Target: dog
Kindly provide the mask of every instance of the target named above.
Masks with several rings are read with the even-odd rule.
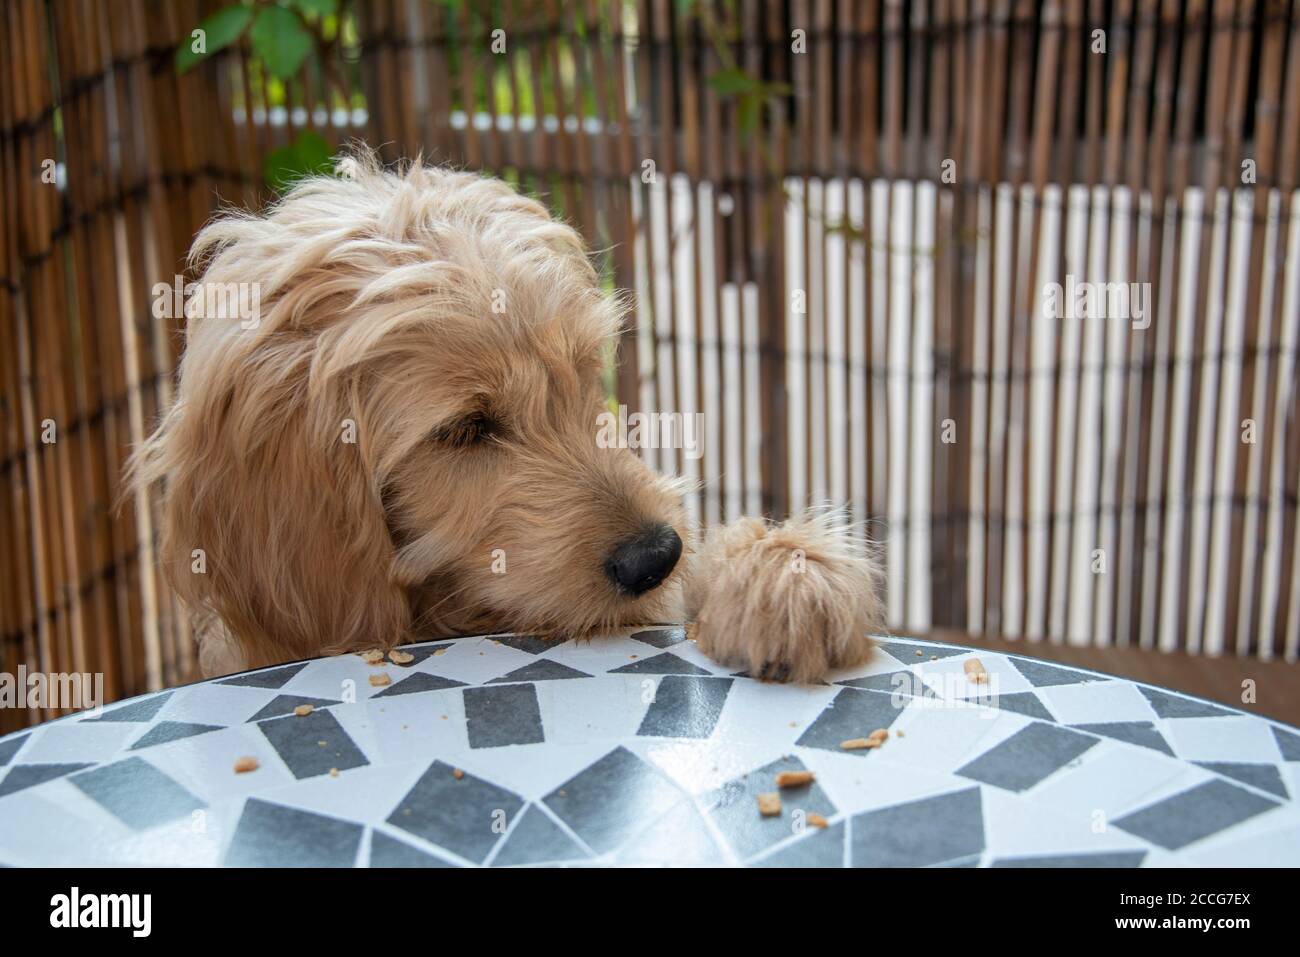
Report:
[[[804,683],[867,660],[882,619],[879,566],[864,546],[826,512],[812,512],[779,525],[751,517],[704,532],[690,527],[681,504],[682,483],[654,473],[628,448],[602,448],[594,436],[606,399],[602,375],[626,312],[626,302],[602,292],[582,239],[541,205],[494,178],[415,162],[393,171],[363,148],[341,160],[334,174],[304,178],[264,214],[223,212],[199,232],[189,254],[198,292],[190,298],[175,400],[128,464],[129,488],[163,487],[160,564],[194,624],[201,670],[210,676],[293,660],[464,634],[522,633],[579,638],[638,624],[685,622],[702,652],[758,676]],[[204,290],[253,284],[261,303],[255,323],[224,307],[203,309]]]

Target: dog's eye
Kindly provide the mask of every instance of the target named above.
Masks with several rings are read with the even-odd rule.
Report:
[[[432,432],[431,439],[438,444],[454,448],[466,448],[481,444],[501,434],[501,427],[498,421],[486,413],[476,412],[444,425]]]

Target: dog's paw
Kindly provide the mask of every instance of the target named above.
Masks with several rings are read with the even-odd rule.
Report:
[[[867,635],[883,626],[883,610],[878,595],[881,575],[877,565],[856,546],[845,528],[834,525],[827,516],[813,516],[774,526],[756,519],[743,519],[708,534],[686,588],[687,616],[692,621],[691,632],[701,650],[719,662],[746,666],[753,677],[800,682],[816,681],[832,669],[862,665],[874,650]]]

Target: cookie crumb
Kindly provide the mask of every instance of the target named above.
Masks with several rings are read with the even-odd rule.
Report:
[[[782,809],[781,800],[778,792],[765,792],[758,794],[757,799],[758,808],[761,816],[765,817],[780,816]]]
[[[800,787],[812,783],[815,777],[812,771],[789,771],[781,772],[776,775],[776,784],[778,788],[789,788]]]
[[[233,769],[235,773],[240,774],[250,772],[258,769],[260,765],[256,758],[249,756],[244,756],[237,759],[234,764]]]
[[[895,736],[899,738],[905,737],[904,731],[900,729],[894,732]]]
[[[806,819],[807,823],[812,826],[823,829],[828,827],[828,821],[822,815],[815,813],[809,813]]]
[[[339,775],[339,771],[336,767],[332,767],[329,771],[329,775],[333,778],[337,778]]]
[[[440,656],[444,654],[448,650],[444,647],[435,650],[433,653],[434,656]]]
[[[294,715],[299,716],[306,716],[311,714],[314,710],[314,706],[310,704],[303,704],[295,707],[293,710]]]
[[[882,742],[889,737],[889,730],[881,728],[873,731],[868,735],[868,739]]]
[[[918,657],[922,657],[924,656],[924,652],[922,650],[918,650],[914,653]]]
[[[840,747],[845,750],[875,749],[880,747],[882,743],[882,739],[876,738],[856,738],[841,742]]]
[[[414,655],[409,653],[394,649],[388,653],[388,657],[391,662],[395,664],[402,665],[408,664],[414,661]]]
[[[986,683],[988,679],[986,670],[982,662],[977,658],[973,658],[966,661],[963,666],[967,679],[973,683],[980,684]]]
[[[452,775],[456,780],[460,780],[464,778],[464,772],[458,768],[453,768]]]
[[[380,649],[370,649],[366,651],[359,653],[361,658],[368,664],[373,666],[381,664],[384,660],[384,652]]]
[[[391,685],[391,677],[386,673],[380,673],[378,674],[373,674],[369,676],[369,684],[373,687],[381,687]]]

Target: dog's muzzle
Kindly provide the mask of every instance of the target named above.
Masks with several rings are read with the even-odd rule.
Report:
[[[666,524],[658,524],[648,527],[616,547],[605,564],[606,575],[622,591],[633,596],[638,596],[659,586],[676,566],[682,552],[682,541],[674,529]]]

